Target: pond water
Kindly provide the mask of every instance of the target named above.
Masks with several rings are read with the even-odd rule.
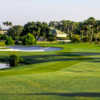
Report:
[[[0,69],[6,69],[11,67],[7,64],[1,63],[0,63]]]
[[[52,51],[57,51],[62,49],[63,48],[50,47],[46,47],[32,46],[10,46],[9,49],[0,49],[0,51],[17,51],[30,52],[39,52]]]

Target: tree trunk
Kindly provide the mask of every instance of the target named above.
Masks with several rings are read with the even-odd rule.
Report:
[[[70,39],[72,39],[72,31],[70,34]]]
[[[98,40],[98,35],[97,37],[98,33],[98,25],[97,27],[97,33],[95,37],[95,41],[97,44]]]
[[[84,35],[82,31],[81,33],[81,41],[83,41],[83,40]]]
[[[95,41],[97,44],[98,40],[97,35],[96,34]]]
[[[90,42],[92,42],[93,38],[93,28],[92,31]]]

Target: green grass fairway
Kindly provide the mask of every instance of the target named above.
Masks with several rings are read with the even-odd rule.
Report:
[[[21,65],[17,67],[10,69],[4,70],[0,70],[0,100],[100,100],[100,45],[86,43],[74,44],[58,44],[54,43],[50,44],[44,43],[38,44],[44,46],[58,47],[62,47],[64,49],[60,51],[46,52],[33,52],[35,53],[29,52],[16,52],[16,53],[24,58],[26,64],[25,65]],[[11,53],[12,52],[0,52],[0,62],[6,62],[8,57]]]

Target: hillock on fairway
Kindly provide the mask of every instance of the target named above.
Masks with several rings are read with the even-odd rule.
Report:
[[[26,62],[25,65],[20,65],[16,67],[9,69],[4,70],[0,70],[0,100],[100,100],[100,49],[100,45],[93,44],[87,43],[75,43],[65,44],[49,43],[51,44],[45,43],[38,43],[38,45],[44,46],[57,47],[61,47],[64,49],[60,51],[44,52],[16,52],[16,54],[24,58],[25,62]],[[12,52],[0,52],[0,62],[6,62],[8,57],[11,53]]]

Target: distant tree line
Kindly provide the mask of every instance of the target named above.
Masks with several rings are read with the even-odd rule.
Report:
[[[12,23],[7,21],[8,22],[4,22],[3,24],[8,27],[9,25],[9,29],[7,30],[7,34],[1,35],[0,36],[0,40],[6,40],[7,45],[8,44],[12,42],[14,39],[15,44],[20,44],[21,41],[24,45],[27,44],[28,44],[28,43],[25,42],[29,42],[30,45],[31,44],[32,44],[34,43],[30,43],[31,42],[33,42],[33,40],[36,44],[37,39],[38,41],[41,36],[43,39],[44,40],[48,40],[49,36],[50,29],[49,25],[45,22],[29,22],[23,26],[19,25],[14,25],[14,27]]]
[[[42,40],[46,41],[53,40],[51,41],[56,40],[55,35],[51,34],[51,30],[52,28],[56,30],[56,29],[61,31],[69,35],[65,38],[68,39],[72,40],[72,42],[99,42],[100,40],[100,20],[96,20],[95,18],[91,17],[87,19],[82,22],[76,22],[68,20],[56,21],[52,21],[48,23],[44,22],[29,22],[24,25],[25,26],[17,25],[13,25],[12,22],[7,21],[3,23],[5,26],[9,27],[7,31],[7,34],[1,35],[0,34],[0,39],[1,41],[5,41],[5,43],[9,45],[10,44],[20,44],[29,45],[27,44],[31,45],[36,44],[36,41],[40,39],[42,36]]]
[[[50,27],[53,27],[62,31],[68,34],[69,35],[69,39],[73,40],[74,39],[84,42],[90,42],[97,41],[95,42],[100,41],[100,20],[96,20],[95,18],[91,17],[89,18],[88,19],[83,21],[84,22],[74,22],[69,20],[55,21],[51,21],[49,24]]]

